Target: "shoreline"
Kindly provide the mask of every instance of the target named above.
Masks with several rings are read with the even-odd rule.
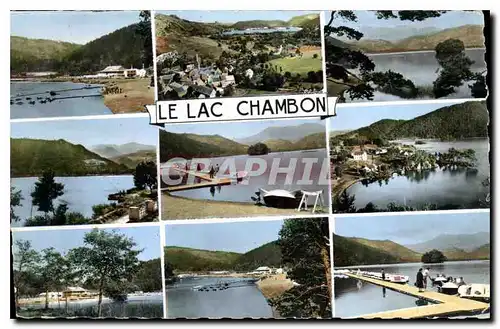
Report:
[[[366,52],[365,55],[370,56],[390,55],[394,55],[412,53],[433,53],[436,51],[432,49],[427,49],[425,50],[415,50],[399,51],[395,51],[389,50],[386,52],[383,51],[379,52],[374,52],[372,53]],[[465,50],[474,50],[479,49],[486,50],[486,48],[484,47],[468,47],[470,48],[465,48]]]
[[[120,93],[112,93],[102,94],[104,104],[113,114],[124,113],[147,113],[145,106],[153,104],[155,99],[154,88],[150,86],[150,77],[142,78],[134,78],[130,79],[124,78],[99,78],[95,79],[68,77],[57,77],[55,78],[11,78],[11,83],[34,83],[67,82],[84,84],[101,85],[104,87],[114,85],[120,88]]]
[[[453,260],[447,261],[440,263],[431,263],[413,262],[395,263],[373,264],[363,264],[353,265],[334,267],[334,272],[335,270],[344,269],[349,269],[361,267],[372,268],[383,266],[394,265],[398,266],[401,265],[420,265],[425,264],[425,266],[442,265],[448,263],[457,263],[480,262],[489,262],[492,260],[490,259],[473,259],[469,260]]]
[[[197,219],[202,218],[227,218],[238,217],[242,218],[246,217],[270,215],[292,216],[302,214],[293,209],[284,209],[259,206],[251,203],[237,202],[192,199],[173,195],[167,192],[162,192],[161,199],[162,205],[161,214],[162,221],[167,220]]]
[[[332,181],[332,198],[338,197],[339,196],[350,187],[364,179],[365,178],[361,177],[349,175],[347,179],[344,180],[342,179],[345,177],[344,176],[338,180],[343,180],[339,183],[335,185],[334,186]]]
[[[55,178],[59,177],[63,178],[67,178],[69,177],[73,178],[92,177],[105,177],[126,176],[133,176],[134,171],[130,173],[116,174],[104,174],[106,175],[98,174],[89,174],[76,176],[70,175],[59,175],[55,174],[54,177]],[[43,175],[43,172],[37,175],[31,176],[22,176],[12,175],[11,173],[10,177],[11,179],[18,178],[35,178],[37,179]]]
[[[259,280],[256,285],[259,290],[266,299],[267,302],[270,299],[275,298],[280,296],[290,289],[293,288],[293,284],[291,280],[287,278],[285,274],[276,274]],[[273,318],[281,318],[281,316],[277,309],[273,306],[271,306]]]

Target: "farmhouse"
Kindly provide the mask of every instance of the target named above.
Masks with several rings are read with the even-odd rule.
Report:
[[[367,161],[367,153],[364,151],[355,151],[351,153],[351,157],[352,156],[354,160],[359,161]]]

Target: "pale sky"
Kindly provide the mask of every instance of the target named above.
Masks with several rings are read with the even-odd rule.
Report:
[[[55,229],[51,230],[21,231],[13,232],[13,246],[15,245],[15,241],[20,240],[30,240],[33,250],[40,251],[43,249],[53,247],[59,252],[63,254],[67,253],[70,249],[84,245],[83,240],[85,234],[91,231],[91,229],[81,229],[75,227],[70,230],[66,229],[60,230]],[[161,249],[159,234],[159,227],[155,226],[145,226],[141,227],[129,227],[110,229],[104,229],[109,232],[116,230],[118,234],[123,234],[132,239],[137,243],[135,250],[145,249],[138,255],[139,259],[144,261],[160,257],[162,248]],[[13,251],[16,252],[15,247]]]
[[[390,240],[399,244],[406,245],[414,244],[430,240],[441,234],[471,234],[490,231],[490,213],[486,212],[456,213],[452,214],[448,213],[430,213],[416,215],[412,214],[381,216],[339,217],[335,217],[335,233],[342,236],[349,237],[358,237],[373,240]]]
[[[108,11],[104,12],[90,11],[11,11],[11,35],[39,39],[48,39],[58,41],[62,41],[80,44],[84,44],[119,29],[140,21],[139,15],[140,11]]]

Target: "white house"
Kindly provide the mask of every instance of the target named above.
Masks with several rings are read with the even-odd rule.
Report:
[[[351,154],[354,160],[361,161],[366,161],[367,159],[367,153],[364,151],[356,151]]]
[[[59,298],[63,296],[63,293],[61,292],[48,292],[47,294],[49,298],[56,298],[60,297]],[[46,293],[44,292],[39,294],[40,297],[46,297]]]
[[[110,77],[115,76],[123,76],[126,69],[122,66],[118,66],[120,65],[116,66],[109,66],[99,72],[99,75],[104,76]]]
[[[375,153],[375,154],[379,155],[380,154],[385,154],[387,153],[387,149],[378,149],[380,150],[376,150]]]
[[[284,273],[284,269],[283,268],[279,268],[275,270],[276,274],[283,274]]]
[[[258,267],[255,271],[255,272],[260,273],[271,273],[272,271],[273,270],[269,267],[265,266],[260,266],[262,267]]]

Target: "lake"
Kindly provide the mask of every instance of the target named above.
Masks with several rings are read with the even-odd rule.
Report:
[[[275,28],[259,28],[240,30],[232,30],[221,33],[224,35],[231,35],[252,34],[272,33],[276,32],[297,32],[303,29],[299,27],[286,27],[288,28],[282,27],[277,27]]]
[[[335,304],[335,317],[352,317],[379,312],[394,310],[425,305],[425,301],[420,301],[416,298],[375,285],[350,278],[346,279],[340,278],[334,278]],[[429,267],[431,278],[443,272],[446,276],[459,277],[463,277],[466,283],[477,283],[490,284],[490,261],[465,261],[447,262],[439,264],[426,264],[425,267]],[[395,274],[402,274],[410,277],[409,285],[413,285],[415,281],[417,271],[424,265],[420,263],[407,263],[405,264],[393,264],[362,266],[352,266],[347,268],[355,269],[368,270],[378,272],[383,268],[386,273]],[[428,289],[436,290],[428,285]]]
[[[477,208],[477,200],[483,200],[488,190],[482,183],[490,174],[488,152],[489,144],[488,139],[467,140],[446,142],[434,141],[428,141],[422,145],[415,145],[417,149],[421,149],[431,153],[438,152],[445,152],[452,147],[459,149],[475,149],[477,161],[476,166],[477,172],[464,169],[451,170],[447,169],[440,169],[409,172],[402,176],[395,175],[387,181],[375,182],[366,186],[361,182],[356,183],[347,189],[348,194],[355,195],[355,205],[357,209],[365,207],[367,203],[371,202],[380,208],[386,208],[388,203],[393,202],[419,208],[426,204],[435,204],[439,207],[452,208]],[[402,140],[397,142],[414,145],[414,140]]]
[[[383,54],[366,54],[375,63],[375,72],[383,72],[389,70],[400,73],[406,78],[412,80],[416,86],[429,86],[432,90],[432,83],[437,77],[440,66],[435,58],[435,51],[421,51],[419,52],[407,52]],[[471,67],[472,72],[481,72],[487,69],[484,58],[485,54],[485,48],[477,48],[475,49],[465,49],[467,56],[475,62]],[[455,93],[443,98],[472,98],[470,90],[467,83],[458,88]],[[387,101],[402,100],[400,97],[377,91],[376,90],[373,101]],[[347,94],[346,99],[347,102],[364,102],[369,100],[364,99],[351,100]],[[429,99],[432,97],[424,97],[420,99]]]
[[[18,98],[22,98],[23,105],[14,104],[10,105],[11,119],[35,118],[58,117],[80,116],[93,115],[112,114],[111,110],[105,106],[103,97],[94,97],[80,98],[56,100],[42,104],[35,98],[40,97],[54,97],[52,98],[79,96],[96,95],[100,95],[100,88],[63,91],[54,96],[50,96],[49,91],[83,88],[88,84],[67,82],[33,82],[11,82],[11,91],[10,89],[11,100]],[[26,97],[31,97],[36,103],[32,105],[27,102]],[[21,96],[16,96],[18,95],[38,94],[39,95]],[[91,85],[95,87],[100,85]]]
[[[63,201],[67,203],[70,212],[80,212],[86,217],[91,217],[93,213],[91,206],[102,203],[112,203],[107,199],[109,194],[134,187],[133,175],[121,175],[119,176],[93,176],[71,177],[55,177],[56,182],[64,183],[64,195],[55,200],[56,205]],[[29,218],[31,213],[31,203],[32,199],[30,195],[34,188],[37,177],[25,177],[21,178],[11,178],[11,185],[21,192],[23,199],[21,202],[22,206],[14,208],[16,215],[20,216],[22,220],[19,222],[10,223],[12,227],[17,227],[24,226],[25,219]],[[33,216],[41,213],[37,212],[33,207]]]
[[[205,277],[201,278],[184,278],[178,283],[171,285],[167,285],[166,295],[167,307],[167,318],[221,318],[225,317],[230,318],[243,318],[247,317],[260,318],[269,318],[273,317],[272,309],[268,304],[265,298],[255,284],[251,284],[217,291],[196,291],[191,288],[200,285],[209,285],[224,281],[246,280],[243,278],[224,278]]]
[[[267,153],[267,155],[255,156],[242,155],[236,156],[211,158],[210,160],[214,167],[218,164],[223,171],[223,163],[227,160],[235,162],[235,171],[241,171],[245,170],[247,161],[257,158],[264,160],[267,165],[265,172],[258,176],[251,176],[248,180],[241,183],[235,183],[231,185],[220,186],[215,188],[201,188],[170,193],[173,195],[196,199],[226,201],[254,203],[250,197],[254,197],[260,187],[266,190],[279,189],[284,189],[292,191],[301,189],[308,191],[317,191],[322,190],[326,206],[328,205],[328,185],[322,185],[321,182],[328,184],[328,180],[325,179],[329,170],[327,161],[325,170],[322,171],[323,164],[327,156],[326,149],[319,149],[317,150]],[[269,179],[272,165],[275,160],[279,168],[285,168],[290,165],[290,161],[295,158],[298,159],[296,169],[293,173],[291,184],[286,183],[286,173],[279,173],[276,177],[276,182],[270,182]],[[303,161],[304,158],[314,159],[317,161],[311,166],[310,177],[312,185],[296,183],[303,178],[306,165]],[[229,174],[229,171],[227,171],[219,174]],[[253,169],[258,170],[255,166]],[[323,179],[319,178],[323,175]]]

